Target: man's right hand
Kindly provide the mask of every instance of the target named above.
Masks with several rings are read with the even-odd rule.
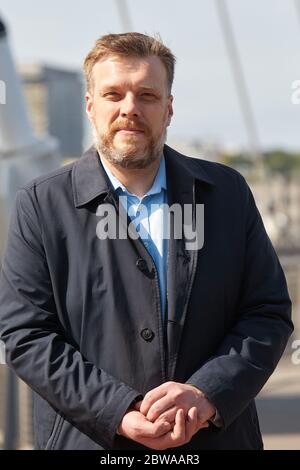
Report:
[[[175,424],[173,425],[166,421],[162,420],[158,420],[152,424],[139,410],[139,404],[137,404],[134,410],[128,410],[125,414],[118,428],[118,433],[151,449],[158,450],[165,450],[165,449],[178,447],[183,445],[190,441],[192,437],[197,430],[198,421],[197,418],[197,408],[195,407],[191,408],[185,417],[183,409],[179,409],[176,414],[175,420]]]

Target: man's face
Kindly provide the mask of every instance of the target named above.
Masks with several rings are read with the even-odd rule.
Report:
[[[172,96],[169,95],[167,83],[167,75],[165,67],[158,57],[152,56],[144,58],[113,56],[109,56],[96,63],[93,70],[93,90],[86,95],[87,113],[94,129],[96,144],[101,154],[112,163],[125,168],[145,168],[160,156],[166,137],[166,128],[169,124],[173,113],[172,106]]]

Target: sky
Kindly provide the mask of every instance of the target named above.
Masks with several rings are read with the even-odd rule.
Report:
[[[175,112],[169,132],[169,139],[185,139],[213,141],[219,145],[231,148],[248,145],[247,136],[225,43],[223,37],[215,0],[127,0],[133,30],[149,34],[159,33],[167,46],[171,48],[177,59],[173,91]],[[226,0],[239,53],[242,63],[262,149],[279,148],[300,152],[300,104],[291,104],[292,82],[300,79],[300,0]],[[96,39],[103,34],[123,31],[116,0],[53,0],[49,1],[31,0],[1,0],[0,13],[9,28],[11,45],[17,63],[28,63],[37,62],[74,69],[80,69],[84,58]],[[299,2],[299,15],[297,15],[296,2]]]

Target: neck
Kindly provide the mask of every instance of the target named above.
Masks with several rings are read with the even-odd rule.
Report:
[[[159,167],[160,163],[160,158],[151,163],[147,168],[139,169],[130,169],[122,168],[118,166],[114,165],[101,155],[101,158],[110,170],[115,177],[124,185],[129,192],[136,195],[140,198],[144,196],[151,187],[153,183]]]

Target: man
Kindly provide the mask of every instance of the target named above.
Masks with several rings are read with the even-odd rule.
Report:
[[[103,36],[87,56],[84,66],[87,82],[86,109],[95,135],[95,144],[79,161],[32,182],[18,192],[2,268],[0,296],[0,316],[1,338],[5,345],[7,363],[35,391],[35,442],[39,449],[258,449],[263,448],[254,399],[273,371],[283,352],[293,327],[290,319],[291,305],[283,272],[266,232],[249,188],[240,174],[223,165],[185,157],[164,144],[173,112],[171,90],[174,72],[174,56],[160,41],[142,34],[129,33]],[[189,243],[199,228],[204,232],[204,242]],[[191,207],[192,219],[183,217]],[[183,227],[181,237],[174,233]]]

